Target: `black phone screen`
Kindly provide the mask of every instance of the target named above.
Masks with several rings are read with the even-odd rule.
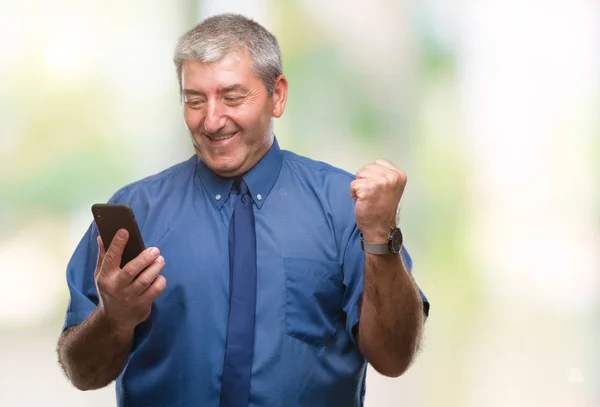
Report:
[[[98,230],[107,251],[116,233],[120,229],[126,229],[129,234],[129,239],[123,253],[120,266],[121,268],[140,254],[145,248],[143,240],[136,220],[133,211],[129,205],[123,204],[93,204],[92,211]]]

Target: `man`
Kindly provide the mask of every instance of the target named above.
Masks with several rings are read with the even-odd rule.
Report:
[[[119,406],[201,406],[205,407],[278,406],[363,406],[366,362],[386,376],[398,377],[408,368],[418,350],[428,306],[410,274],[411,263],[396,225],[396,211],[406,183],[406,175],[384,159],[362,167],[354,176],[333,167],[281,150],[272,131],[272,120],[284,114],[288,85],[282,73],[280,51],[275,37],[257,23],[239,15],[224,14],[209,18],[182,36],[176,48],[175,60],[184,108],[184,117],[197,153],[191,159],[119,190],[109,201],[132,206],[148,249],[121,269],[120,258],[128,238],[126,231],[117,235],[108,249],[104,246],[93,223],[75,251],[66,271],[71,297],[58,347],[59,360],[71,382],[81,390],[101,388],[116,379]]]

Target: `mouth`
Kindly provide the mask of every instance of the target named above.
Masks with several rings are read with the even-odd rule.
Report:
[[[215,136],[210,136],[206,135],[205,137],[208,139],[210,144],[214,146],[223,146],[229,143],[229,141],[236,137],[237,136],[239,132],[235,132],[227,135]]]

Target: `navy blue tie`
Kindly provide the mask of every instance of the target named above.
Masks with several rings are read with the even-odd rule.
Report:
[[[253,355],[256,296],[256,246],[255,223],[251,197],[247,185],[243,180],[239,179],[235,184],[239,189],[239,194],[235,200],[230,228],[229,240],[230,266],[230,306],[226,348],[220,400],[220,407],[248,407],[250,390],[251,371]]]

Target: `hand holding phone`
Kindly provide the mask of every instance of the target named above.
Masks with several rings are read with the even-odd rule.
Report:
[[[166,279],[159,274],[164,266],[164,260],[156,247],[145,248],[131,208],[126,205],[102,204],[95,204],[92,209],[100,234],[98,241],[99,253],[95,273],[95,279],[101,301],[99,303],[100,311],[120,329],[133,329],[139,323],[147,319],[150,314],[152,304],[166,287]]]
[[[115,235],[119,229],[126,229],[130,235],[126,246],[123,252],[120,267],[122,268],[129,262],[139,255],[145,248],[145,246],[136,220],[133,211],[129,205],[121,204],[93,204],[92,211],[96,224],[105,247],[109,247]]]

